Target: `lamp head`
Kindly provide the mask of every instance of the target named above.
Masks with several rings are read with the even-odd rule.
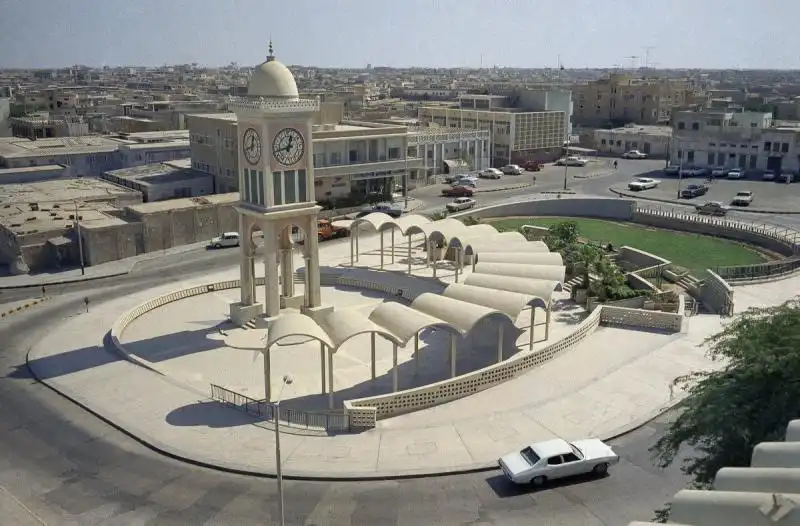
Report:
[[[288,375],[284,375],[282,379],[284,384],[289,385],[293,383],[293,377],[287,374]]]

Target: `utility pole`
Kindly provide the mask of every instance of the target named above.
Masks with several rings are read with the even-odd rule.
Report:
[[[654,48],[655,50],[655,46],[646,46],[643,48],[645,51],[645,56],[644,65],[645,71],[650,65],[650,60],[649,62],[650,53]]]
[[[74,203],[74,215],[77,234],[80,266],[81,268],[81,274],[85,276],[85,265],[83,251],[82,238],[80,222],[80,218],[78,210],[78,204],[76,200]]]

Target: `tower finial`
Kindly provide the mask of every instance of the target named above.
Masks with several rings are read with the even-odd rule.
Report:
[[[271,36],[269,40],[268,52],[267,61],[271,61],[275,59],[273,47],[273,42]]]

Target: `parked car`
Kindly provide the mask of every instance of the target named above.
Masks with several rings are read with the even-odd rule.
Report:
[[[524,169],[518,165],[514,164],[505,165],[501,170],[504,175],[520,175],[524,173]]]
[[[625,159],[646,159],[648,155],[637,150],[631,150],[624,153],[623,153],[622,157]]]
[[[742,191],[738,191],[731,201],[731,205],[742,206],[748,206],[752,203],[753,199],[753,192],[748,190],[744,190]]]
[[[619,458],[612,448],[597,438],[570,442],[560,439],[553,439],[532,444],[517,452],[510,453],[501,457],[498,463],[506,477],[516,484],[532,484],[540,486],[552,480],[589,473],[593,473],[598,476],[606,475],[610,466],[619,463]]]
[[[770,170],[765,170],[762,175],[762,180],[767,181],[774,181],[776,177],[776,175],[774,171]]]
[[[443,183],[451,184],[460,179],[465,178],[477,178],[477,174],[473,172],[471,173],[461,173],[449,174],[443,177]]]
[[[730,170],[727,174],[727,178],[730,179],[740,179],[744,177],[744,172],[740,169],[732,169],[734,170]]]
[[[377,204],[364,208],[355,216],[358,218],[365,216],[371,213],[381,212],[386,214],[393,218],[397,218],[401,217],[403,213],[403,209],[396,206],[390,203],[379,203]]]
[[[727,173],[727,168],[723,167],[716,167],[711,170],[711,176],[715,178],[718,178],[725,177]]]
[[[464,186],[454,186],[447,188],[443,189],[441,195],[447,197],[471,197],[475,194],[472,188]]]
[[[704,185],[689,185],[681,191],[681,198],[693,198],[704,195],[708,192],[708,187]]]
[[[665,167],[663,171],[665,175],[678,175],[680,170],[681,169],[677,166],[672,165]]]
[[[240,239],[238,232],[224,232],[221,236],[215,237],[211,239],[208,245],[209,248],[218,249],[231,247],[235,247],[239,246]]]
[[[696,167],[692,169],[692,176],[699,177],[706,177],[710,176],[712,172],[709,168]]]
[[[685,167],[680,169],[680,176],[683,177],[693,177],[695,173],[695,169],[692,167]]]
[[[542,167],[542,165],[537,161],[526,161],[522,166],[526,171],[530,171],[535,172],[541,171]]]
[[[695,208],[697,213],[701,214],[719,216],[723,216],[727,214],[729,208],[722,203],[718,201],[710,201],[705,203],[697,205]]]
[[[558,160],[555,164],[558,166],[581,166],[579,167],[585,166],[588,162],[588,160],[584,158],[576,156],[568,156]]]
[[[467,197],[458,197],[453,201],[446,204],[446,208],[448,212],[455,212],[470,209],[476,207],[476,202],[473,198]]]
[[[634,179],[628,184],[628,188],[633,191],[639,191],[656,188],[661,181],[656,179],[639,177]]]
[[[478,173],[478,177],[482,178],[493,179],[498,179],[502,178],[504,172],[498,169],[494,168],[488,168]]]
[[[793,182],[796,178],[795,174],[794,174],[790,172],[782,172],[778,178],[779,182],[788,183],[789,183]]]
[[[452,182],[452,186],[467,186],[472,188],[476,188],[478,179],[477,177],[464,175],[456,179]]]

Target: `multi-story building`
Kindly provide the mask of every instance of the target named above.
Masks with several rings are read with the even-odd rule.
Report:
[[[191,162],[188,158],[175,161],[156,163],[110,171],[103,174],[100,178],[141,193],[143,202],[151,202],[171,199],[209,195],[213,194],[213,179],[209,174],[195,170],[191,166]]]
[[[673,108],[685,105],[690,90],[687,82],[664,79],[634,79],[624,74],[614,74],[608,77],[582,85],[572,85],[573,99],[575,106],[574,123],[587,126],[603,126],[609,124],[623,125],[631,122],[639,124],[654,124],[669,123]]]
[[[769,170],[784,172],[800,173],[800,127],[776,124],[771,113],[753,112],[714,112],[710,111],[698,112],[681,111],[675,114],[673,126],[673,138],[670,148],[670,157],[673,164],[682,163],[689,166],[739,168],[758,171]]]
[[[489,131],[488,155],[492,165],[499,166],[510,162],[517,163],[527,160],[552,160],[561,154],[564,145],[571,135],[571,122],[572,104],[570,91],[519,90],[510,95],[461,95],[458,107],[426,105],[419,108],[419,119],[445,128],[483,130]]]
[[[672,128],[668,126],[638,125],[631,124],[623,127],[611,129],[593,129],[593,148],[600,153],[619,155],[631,150],[638,150],[656,158],[664,158],[668,157],[672,134]]]
[[[10,98],[0,97],[0,137],[6,137],[11,136],[10,109]]]
[[[89,135],[89,123],[81,116],[74,115],[70,116],[51,117],[46,113],[43,114],[34,114],[21,117],[15,117],[10,119],[11,132],[13,136],[34,139],[58,137],[74,137],[78,136]]]

